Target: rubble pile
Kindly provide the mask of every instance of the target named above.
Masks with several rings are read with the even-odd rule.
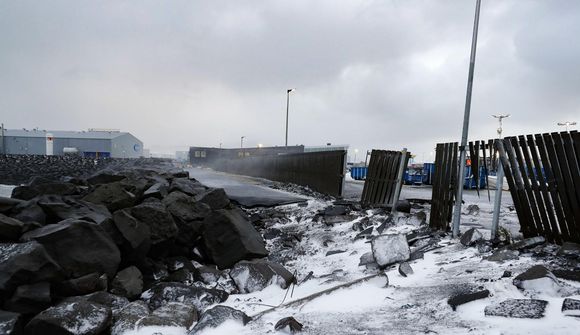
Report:
[[[56,179],[36,177],[30,183],[14,188],[12,198],[0,200],[0,334],[117,334],[147,326],[175,326],[190,329],[193,334],[206,327],[213,327],[226,320],[238,320],[245,325],[250,318],[242,312],[225,306],[215,305],[224,302],[230,294],[260,290],[271,284],[286,288],[295,281],[294,275],[277,263],[264,259],[269,253],[262,238],[244,211],[232,204],[223,190],[209,188],[190,178],[187,172],[169,169],[166,165],[139,167],[134,163],[130,168],[110,167],[83,178]]]

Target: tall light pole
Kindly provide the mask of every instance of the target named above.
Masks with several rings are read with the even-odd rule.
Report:
[[[243,149],[243,143],[245,136],[241,136],[240,148]]]
[[[353,163],[356,164],[356,156],[358,152],[358,149],[354,149],[354,158]]]
[[[494,197],[494,207],[492,219],[491,236],[492,240],[496,238],[499,225],[499,217],[503,187],[503,180],[504,176],[503,167],[500,161],[498,164],[496,175],[496,189]],[[502,122],[504,118],[510,117],[510,113],[505,115],[491,115],[499,121],[499,126],[497,130],[498,138],[500,141],[502,138],[503,126]],[[489,191],[489,185],[487,185],[488,189]],[[490,156],[490,159],[494,158]]]
[[[459,229],[461,213],[463,187],[465,175],[465,166],[466,150],[470,115],[473,81],[475,61],[477,42],[478,29],[481,0],[477,0],[476,3],[474,23],[473,29],[471,50],[467,89],[463,125],[462,137],[460,146],[459,173],[457,183],[457,190],[455,208],[453,214],[453,237],[457,237],[459,234]]]
[[[572,124],[572,126],[577,124],[577,122],[573,121],[568,121],[561,123],[557,123],[558,126],[565,126],[566,128],[566,132],[570,131],[569,130],[569,126],[571,126]]]
[[[295,91],[295,89],[293,88],[291,89],[287,89],[287,107],[286,120],[286,124],[285,141],[285,145],[287,148],[288,144],[288,129],[289,111],[289,97],[291,92]]]

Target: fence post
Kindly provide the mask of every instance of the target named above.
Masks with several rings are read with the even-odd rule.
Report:
[[[404,148],[401,152],[401,158],[397,176],[395,188],[395,192],[393,196],[393,201],[391,209],[391,213],[393,214],[397,214],[396,206],[399,199],[400,194],[402,186],[403,179],[404,173],[406,166],[405,167],[406,160],[407,150],[408,149]]]
[[[490,239],[492,240],[497,237],[497,232],[499,224],[499,217],[500,211],[501,201],[503,186],[503,180],[504,176],[503,167],[500,161],[499,162],[496,175],[497,179],[496,184],[496,188],[494,200],[494,205]],[[489,183],[487,186],[489,191]]]

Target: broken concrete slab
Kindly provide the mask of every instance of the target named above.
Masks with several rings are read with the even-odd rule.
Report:
[[[448,303],[452,308],[455,311],[457,307],[463,304],[473,301],[486,298],[490,295],[490,290],[480,290],[480,291],[465,293],[456,294],[448,299]]]
[[[530,291],[534,291],[539,293],[556,294],[560,288],[560,284],[557,278],[548,269],[541,265],[535,265],[517,276],[513,280],[513,284],[521,290]]]
[[[377,236],[371,241],[371,248],[375,259],[378,265],[382,267],[395,263],[408,260],[410,256],[410,251],[405,234],[386,234]]]
[[[568,298],[567,298],[563,300],[562,308],[562,312],[564,315],[571,316],[580,317],[580,300]]]
[[[486,306],[484,312],[486,316],[496,316],[512,318],[525,318],[538,319],[544,317],[546,307],[549,303],[545,300],[531,299],[509,299],[497,304]]]
[[[462,235],[460,239],[460,243],[465,246],[468,247],[475,245],[477,241],[478,241],[484,238],[481,232],[475,228],[472,228],[468,230],[463,234]]]

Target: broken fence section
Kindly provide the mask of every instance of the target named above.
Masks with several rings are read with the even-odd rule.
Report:
[[[400,151],[372,150],[366,179],[364,185],[363,192],[361,198],[361,203],[363,206],[382,205],[392,204],[395,194],[397,188],[397,184],[402,185],[404,178],[398,178],[399,167],[401,166],[401,159],[405,159],[403,167],[406,168],[410,155],[409,151],[404,154]]]
[[[444,143],[437,144],[436,149],[435,165],[433,178],[432,201],[429,224],[431,228],[445,231],[449,229],[449,223],[451,222],[454,198],[457,183],[458,165],[458,142]]]
[[[521,228],[524,237],[543,236],[550,242],[562,243],[568,241],[580,243],[580,133],[573,131],[572,132],[550,133],[511,137],[496,141],[496,147],[499,153]]]

